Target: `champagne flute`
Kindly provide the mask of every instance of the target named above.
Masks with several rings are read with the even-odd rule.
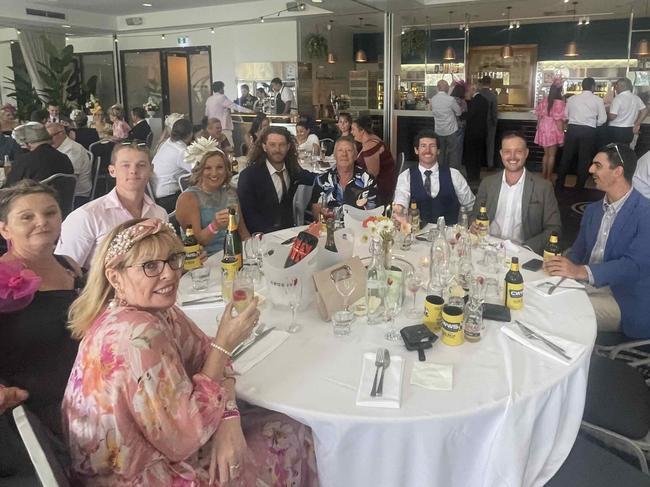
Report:
[[[384,337],[390,341],[401,341],[401,336],[395,325],[395,320],[402,308],[404,297],[404,287],[401,277],[396,279],[389,278],[387,284],[387,291],[385,297],[385,307],[386,319],[388,323],[388,330]]]
[[[264,234],[261,232],[256,232],[251,235],[252,245],[253,251],[256,257],[259,269],[263,268],[262,267],[263,251],[263,240]]]
[[[320,145],[320,160],[324,162],[327,154],[327,146],[325,142],[321,140]]]
[[[254,295],[254,286],[253,279],[248,275],[241,273],[234,279],[232,293],[232,300],[235,308],[238,313],[243,312],[253,299]]]
[[[284,293],[292,313],[292,317],[291,322],[287,330],[290,333],[296,333],[301,330],[302,326],[296,322],[296,312],[302,300],[303,286],[302,279],[295,277],[290,277],[285,280],[284,285]]]
[[[408,312],[408,316],[415,318],[421,317],[422,312],[416,308],[416,299],[417,293],[423,283],[422,276],[415,272],[409,272],[405,280],[406,287],[412,294],[413,298],[412,305]]]

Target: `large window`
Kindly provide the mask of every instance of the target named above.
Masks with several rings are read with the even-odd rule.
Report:
[[[103,107],[107,108],[116,103],[116,91],[114,69],[113,52],[96,52],[94,53],[86,53],[78,54],[81,76],[84,83],[93,76],[97,76],[96,96],[101,102]]]
[[[140,51],[122,52],[124,99],[127,111],[136,106],[142,106],[150,97],[161,107],[162,93],[161,60],[160,51],[156,50],[154,51]]]

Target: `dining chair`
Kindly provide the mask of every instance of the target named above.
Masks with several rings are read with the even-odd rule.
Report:
[[[191,173],[186,173],[178,177],[178,185],[181,192],[184,192],[190,185],[190,181]]]
[[[101,162],[101,156],[93,157],[92,164],[92,187],[90,197],[91,200],[94,200],[97,188],[99,173]]]
[[[72,174],[67,174],[57,173],[41,181],[41,183],[46,184],[54,188],[58,192],[59,200],[62,212],[62,216],[64,219],[73,210],[74,204],[74,197],[77,181],[76,175]]]
[[[13,409],[13,415],[15,423],[31,461],[37,476],[42,486],[47,487],[69,487],[70,483],[63,467],[59,459],[55,453],[52,436],[42,425],[39,419],[24,406],[20,405]]]
[[[332,138],[323,138],[318,142],[323,143],[325,143],[325,150],[326,148],[325,154],[326,156],[330,156],[332,155],[334,150],[335,142]]]
[[[646,384],[650,385],[650,339],[636,339],[630,338],[619,332],[598,332],[594,352],[598,355],[612,359],[621,361],[634,368],[635,368],[646,377]]]
[[[305,215],[313,217],[309,207],[309,203],[311,199],[313,189],[313,185],[301,185],[303,184],[297,186],[293,201],[293,207],[294,221],[296,226],[300,226],[306,224],[307,218],[306,220]]]
[[[153,131],[151,131],[147,136],[145,142],[146,146],[149,148],[151,148],[153,141]]]

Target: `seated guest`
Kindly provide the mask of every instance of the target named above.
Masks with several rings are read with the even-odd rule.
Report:
[[[210,137],[216,141],[218,145],[218,148],[225,152],[232,152],[233,149],[228,139],[223,132],[222,126],[220,120],[216,118],[211,118],[207,120],[207,124],[203,136],[207,138]]]
[[[319,154],[320,150],[320,143],[318,137],[314,134],[312,134],[307,122],[299,121],[296,125],[296,145],[298,151],[304,151],[309,154]]]
[[[224,153],[213,144],[190,146],[191,151],[194,155],[192,174],[190,178],[190,187],[179,196],[176,206],[176,218],[183,230],[190,224],[193,228],[195,236],[209,256],[222,250],[229,218],[229,207],[234,206],[239,207],[236,190],[229,185],[232,174],[230,166]],[[243,241],[250,237],[239,208],[236,209],[239,216],[238,231]]]
[[[629,146],[622,144],[609,144],[596,154],[589,169],[598,189],[605,192],[604,200],[587,205],[581,222],[580,231],[567,257],[553,257],[545,263],[545,270],[552,275],[571,278],[588,282],[587,293],[593,305],[599,331],[617,331],[620,327],[625,335],[632,338],[650,338],[650,329],[648,299],[650,295],[650,208],[650,202],[632,187],[632,179],[636,166],[636,156]]]
[[[351,131],[352,122],[352,118],[349,113],[341,112],[337,118],[337,127],[339,131],[341,137],[352,136]]]
[[[529,152],[524,136],[517,132],[508,132],[503,135],[500,153],[504,170],[487,177],[480,183],[473,213],[475,219],[482,204],[486,204],[490,225],[489,234],[530,247],[535,252],[541,254],[552,232],[561,233],[561,220],[557,202],[551,183],[540,176],[525,169],[525,163]]]
[[[294,226],[293,201],[298,184],[313,185],[314,174],[304,170],[298,165],[296,148],[291,135],[285,127],[272,126],[262,133],[249,157],[250,165],[240,173],[237,190],[243,216],[249,231],[266,233]]]
[[[123,106],[119,104],[114,104],[109,108],[108,113],[110,120],[113,125],[113,135],[116,139],[123,140],[127,139],[130,131],[130,127],[124,119],[125,115]]]
[[[137,106],[131,109],[131,113],[132,127],[128,135],[128,140],[135,140],[143,142],[147,142],[149,136],[152,132],[151,128],[146,119],[146,113],[143,107]]]
[[[0,163],[4,162],[6,156],[9,161],[14,161],[17,155],[23,153],[23,151],[16,141],[11,135],[0,134]]]
[[[362,116],[353,122],[351,131],[356,141],[362,144],[362,148],[357,157],[357,164],[374,177],[378,185],[379,204],[387,204],[392,200],[395,184],[395,163],[393,158],[389,149],[381,139],[374,134],[372,126],[372,118],[369,116]]]
[[[100,247],[89,275],[89,283],[70,310],[70,327],[75,337],[82,338],[63,401],[63,419],[71,456],[74,480],[84,485],[208,486],[214,483],[205,460],[211,456],[212,466],[218,468],[218,485],[286,485],[286,479],[291,478],[291,485],[308,487],[317,483],[311,433],[306,427],[283,415],[255,407],[240,412],[236,404],[235,383],[230,357],[232,350],[251,333],[260,316],[256,299],[233,318],[233,305],[229,302],[213,339],[207,336],[174,305],[184,260],[183,246],[171,227],[155,219],[137,219],[119,225]],[[276,445],[275,435],[282,435],[282,447]]]
[[[170,136],[172,128],[176,121],[184,118],[184,114],[175,113],[166,116],[164,123],[163,130],[155,146],[151,152],[151,156],[154,157],[157,152],[164,142],[168,140]]]
[[[17,112],[16,107],[10,104],[6,104],[0,108],[0,133],[7,135],[11,135],[14,128],[18,125],[16,117]]]
[[[263,113],[258,113],[253,121],[249,130],[245,135],[246,146],[247,148],[247,153],[250,153],[255,145],[258,139],[265,129],[270,126],[270,119]]]
[[[108,167],[110,163],[113,150],[115,146],[115,141],[112,135],[112,125],[100,123],[97,126],[97,132],[100,138],[99,143],[93,145],[90,149],[94,157],[98,162],[99,166],[98,171],[98,179],[95,191],[95,197],[103,196],[114,186],[113,181],[108,172]]]
[[[635,172],[633,177],[632,184],[635,189],[645,197],[650,199],[650,150],[638,159],[638,160]]]
[[[190,120],[180,119],[174,125],[169,139],[162,144],[152,161],[154,174],[152,181],[153,190],[157,204],[166,209],[169,214],[174,210],[180,191],[178,180],[179,176],[191,172],[192,166],[185,159],[186,146],[193,140],[193,128]]]
[[[45,125],[49,120],[49,114],[47,110],[40,108],[42,109],[37,109],[31,112],[30,117],[30,121],[33,122],[39,123],[43,125]]]
[[[74,173],[77,177],[77,183],[75,191],[75,197],[89,198],[92,187],[92,163],[87,152],[82,145],[74,141],[67,135],[64,127],[59,123],[52,123],[47,126],[48,132],[52,138],[51,145],[63,154],[65,154],[70,160],[74,169]]]
[[[68,156],[58,151],[51,145],[52,139],[46,128],[42,124],[31,123],[19,126],[15,130],[15,137],[28,148],[29,152],[17,156],[5,183],[5,187],[10,186],[23,179],[30,179],[41,181],[57,173],[74,174],[74,168]]]
[[[354,139],[350,137],[341,137],[335,142],[334,155],[336,162],[336,166],[328,171],[317,176],[315,182],[310,203],[313,215],[323,214],[325,218],[334,217],[333,209],[340,207],[345,204],[361,209],[372,209],[376,207],[377,188],[376,183],[372,176],[359,167],[355,165],[356,157],[356,145]]]
[[[86,149],[89,149],[91,144],[99,140],[99,135],[96,129],[87,127],[88,119],[87,115],[81,110],[74,110],[71,114],[72,118],[74,135],[74,140],[80,144]]]
[[[108,232],[121,223],[134,218],[159,218],[167,221],[167,212],[153,201],[145,192],[146,186],[152,173],[152,167],[146,146],[130,143],[122,143],[115,146],[108,169],[110,176],[115,179],[115,187],[111,192],[84,205],[70,213],[63,223],[60,238],[55,253],[70,256],[81,266],[88,269],[96,249]]]
[[[61,213],[55,191],[49,186],[30,180],[24,180],[9,188],[0,190],[0,235],[11,242],[10,250],[0,257],[0,267],[3,275],[8,272],[29,281],[32,291],[26,299],[14,299],[12,294],[3,299],[8,289],[4,289],[0,301],[0,355],[0,376],[8,386],[18,387],[29,394],[26,404],[52,432],[61,435],[60,408],[64,390],[77,350],[77,342],[72,339],[66,326],[68,309],[83,286],[81,270],[71,258],[52,254],[61,229]]]
[[[426,129],[419,132],[414,141],[414,149],[418,159],[418,165],[404,171],[398,177],[393,204],[395,209],[400,210],[409,208],[412,201],[416,203],[419,210],[422,225],[437,222],[438,217],[444,216],[447,224],[456,224],[461,206],[469,212],[473,207],[475,198],[465,179],[459,171],[446,165],[440,166],[437,159],[439,151],[437,141],[437,136],[433,130]]]

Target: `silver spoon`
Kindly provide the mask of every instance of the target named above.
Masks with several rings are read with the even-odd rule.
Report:
[[[383,383],[385,370],[389,367],[390,363],[390,357],[388,349],[384,349],[383,366],[377,391],[377,396],[382,396],[383,392]]]

